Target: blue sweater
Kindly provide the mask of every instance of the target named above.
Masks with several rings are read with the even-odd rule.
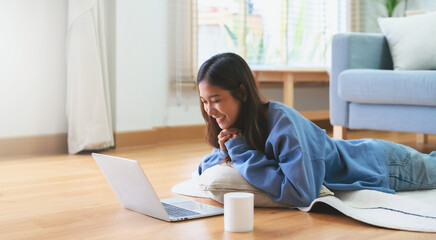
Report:
[[[293,109],[285,105],[275,102],[270,102],[268,112],[268,135],[265,145],[265,153],[255,150],[248,146],[243,136],[232,139],[226,142],[227,151],[215,148],[212,153],[206,156],[200,164],[199,169],[200,175],[205,169],[220,163],[227,154],[231,157],[234,166],[245,179],[254,186],[263,190],[275,201],[296,206],[308,206],[318,196],[322,183],[331,190],[348,190],[371,189],[391,193],[395,192],[389,188],[389,180],[388,161],[382,148],[373,139],[347,140],[349,141],[330,138],[325,131],[306,119]]]

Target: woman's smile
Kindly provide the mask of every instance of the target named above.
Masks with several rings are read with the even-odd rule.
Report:
[[[225,120],[225,116],[224,116],[217,118],[216,116],[215,118],[218,124],[223,122]]]

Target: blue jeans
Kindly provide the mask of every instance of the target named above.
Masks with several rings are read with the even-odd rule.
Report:
[[[436,188],[436,150],[429,154],[423,154],[410,147],[392,142],[381,140],[376,140],[383,149],[389,161],[390,182],[389,180],[390,188],[396,191],[404,191],[428,189]]]

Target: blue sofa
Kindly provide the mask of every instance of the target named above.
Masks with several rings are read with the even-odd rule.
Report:
[[[436,134],[436,70],[393,70],[393,63],[387,42],[383,34],[355,33],[341,33],[334,35],[332,43],[332,66],[330,78],[330,120],[334,130],[334,137],[346,139],[346,129],[368,129],[418,133],[418,142],[425,142],[427,134]]]

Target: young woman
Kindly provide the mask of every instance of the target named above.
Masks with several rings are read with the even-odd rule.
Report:
[[[199,167],[199,175],[209,167],[224,162],[231,162],[243,177],[254,186],[263,190],[275,201],[296,206],[308,206],[318,195],[323,184],[331,190],[347,190],[370,189],[390,193],[397,191],[436,188],[436,150],[430,154],[422,154],[411,148],[387,141],[370,139],[352,140],[342,140],[330,138],[325,131],[306,119],[293,109],[277,102],[267,101],[260,96],[251,71],[244,59],[234,53],[224,53],[212,57],[201,66],[197,80],[203,115],[207,130],[206,141],[214,147],[213,152],[204,158]]]

